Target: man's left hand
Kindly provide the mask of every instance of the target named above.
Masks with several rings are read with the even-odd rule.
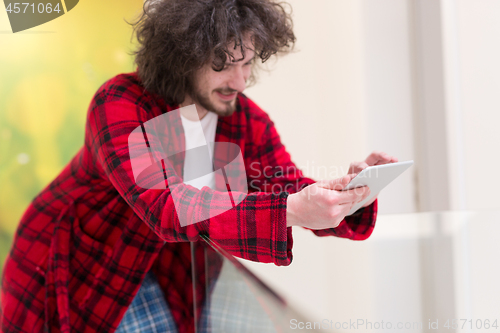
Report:
[[[374,151],[363,161],[359,162],[352,162],[349,167],[348,174],[357,174],[367,167],[369,166],[386,164],[398,162],[398,159],[384,152]],[[366,207],[373,203],[377,198],[376,196],[362,206],[362,207]]]

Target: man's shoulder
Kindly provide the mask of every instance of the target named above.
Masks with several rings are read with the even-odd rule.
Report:
[[[104,99],[108,101],[131,97],[136,95],[143,89],[136,72],[132,72],[130,73],[123,73],[116,75],[109,79],[100,86],[95,93],[95,97],[98,98]]]
[[[138,98],[146,92],[140,81],[140,80],[136,72],[132,72],[128,73],[121,73],[109,79],[99,87],[94,96],[94,100],[97,104],[106,102],[119,101],[117,100],[124,101],[136,102]]]
[[[241,92],[239,95],[239,102],[241,110],[245,115],[248,121],[255,122],[267,123],[271,122],[268,114],[250,98]]]

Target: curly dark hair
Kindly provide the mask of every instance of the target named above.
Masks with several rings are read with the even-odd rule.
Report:
[[[285,3],[268,0],[145,0],[142,14],[131,24],[137,39],[138,47],[133,53],[138,75],[146,89],[159,95],[169,104],[181,104],[187,94],[193,93],[192,82],[194,73],[206,64],[212,62],[212,68],[216,71],[222,70],[228,58],[236,62],[228,48],[232,45],[241,49],[243,58],[245,50],[242,44],[243,37],[249,32],[252,37],[252,48],[255,52],[255,57],[259,57],[263,63],[275,54],[286,54],[293,49],[296,40],[290,11],[285,10]],[[249,79],[250,84],[255,83],[255,66],[252,66],[252,74]]]

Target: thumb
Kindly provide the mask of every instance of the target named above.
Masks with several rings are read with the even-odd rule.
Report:
[[[349,182],[358,174],[349,174],[339,178],[322,182],[320,186],[327,189],[340,191],[341,190],[346,187]]]

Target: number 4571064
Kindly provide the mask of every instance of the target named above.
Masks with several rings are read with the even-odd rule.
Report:
[[[23,9],[22,13],[26,13],[26,11],[30,12],[29,8],[31,5],[31,13],[35,13],[35,4],[33,3],[9,3],[9,4],[5,10],[9,13],[21,13],[22,7],[23,5],[24,7],[24,11]],[[38,13],[49,13],[56,12],[58,13],[62,10],[59,8],[59,4],[58,2],[54,8],[51,3],[43,4],[44,3],[39,3],[36,8]]]

